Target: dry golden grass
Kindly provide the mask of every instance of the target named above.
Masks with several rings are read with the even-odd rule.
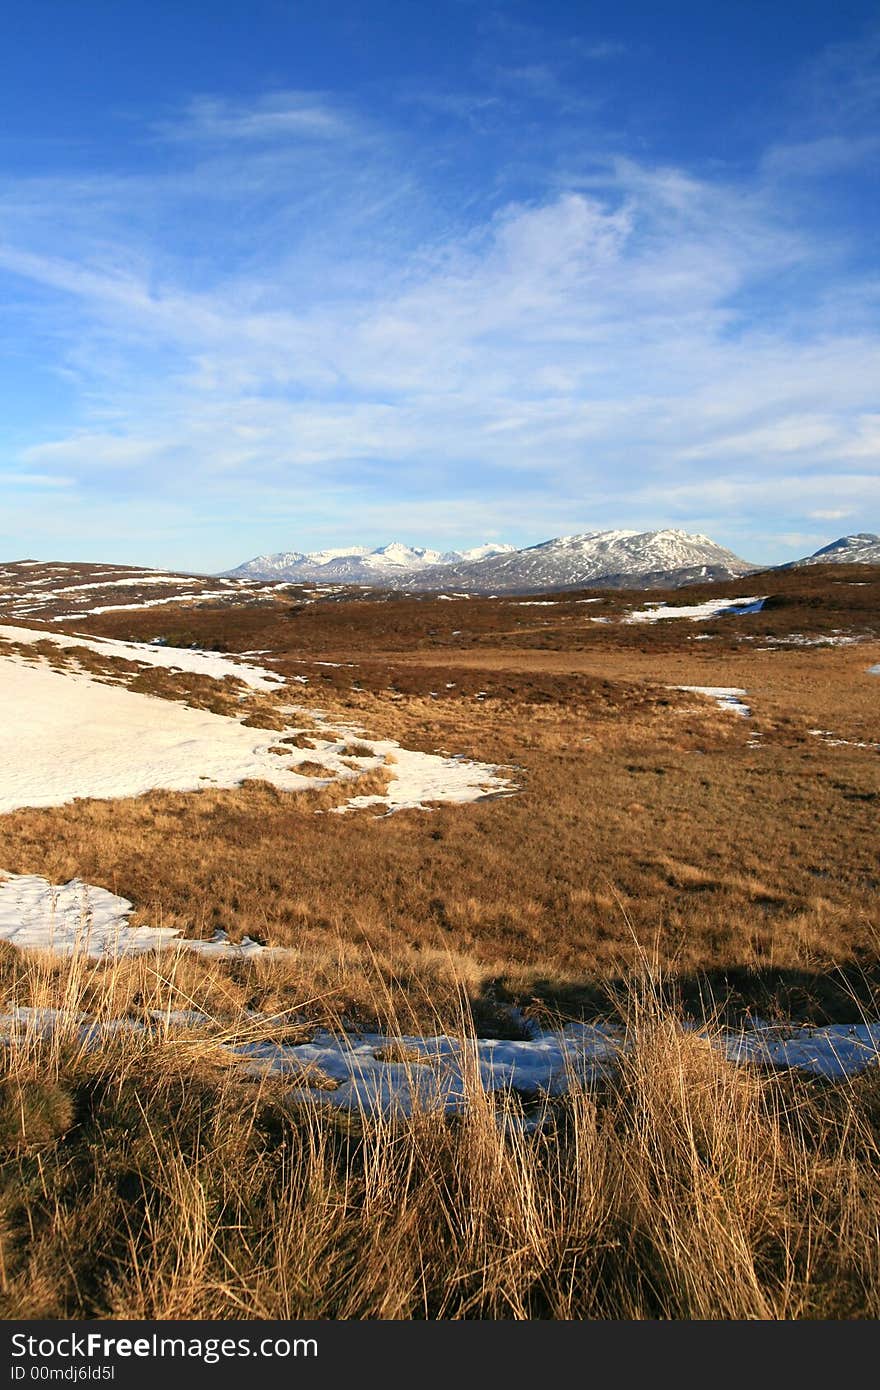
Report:
[[[324,1078],[312,1074],[313,1100],[291,1105],[278,1078],[247,1081],[217,1043],[242,1037],[241,992],[212,1034],[175,1025],[167,1010],[215,991],[226,970],[190,960],[141,959],[111,966],[4,957],[0,961],[6,992],[17,1001],[66,1006],[68,1019],[49,1036],[26,1024],[0,1058],[0,1316],[7,1318],[682,1318],[765,1319],[877,1317],[880,1312],[878,1094],[877,1072],[838,1086],[735,1068],[705,1039],[684,1031],[650,983],[622,1000],[629,1044],[618,1071],[591,1092],[573,1081],[569,1094],[529,1111],[538,1129],[524,1130],[517,1095],[488,1096],[471,1076],[467,1112],[456,1119],[421,1111],[408,1118],[337,1114],[320,1106]],[[127,996],[129,1019],[148,1026],[87,1046],[72,1017],[101,997],[108,1019]]]
[[[880,908],[877,863],[878,762],[871,750],[829,746],[809,734],[818,697],[863,736],[871,732],[880,686],[850,649],[740,656],[711,671],[689,652],[663,657],[652,681],[638,680],[631,654],[617,657],[628,679],[554,674],[550,686],[517,684],[485,701],[406,696],[379,687],[341,694],[299,686],[296,700],[410,747],[458,752],[509,765],[521,791],[513,798],[378,818],[371,812],[318,816],[356,794],[382,793],[393,767],[292,797],[256,783],[230,792],[156,793],[136,800],[21,811],[0,819],[0,866],[64,882],[76,875],[133,899],[139,920],[208,936],[217,928],[293,948],[290,991],[333,997],[356,1018],[369,1009],[369,974],[376,966],[417,1015],[456,1008],[452,978],[466,978],[479,1024],[494,1027],[510,1001],[530,1010],[601,1008],[614,981],[626,976],[644,943],[653,942],[689,1000],[699,1001],[704,975],[721,1000],[822,1019],[853,1008],[841,970],[872,1002]],[[702,698],[663,688],[668,683],[747,685],[756,718],[746,722]]]

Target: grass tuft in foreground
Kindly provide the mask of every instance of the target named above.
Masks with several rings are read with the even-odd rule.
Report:
[[[151,1023],[90,1040],[77,1009],[90,995],[89,966],[45,967],[35,956],[11,989],[34,1000],[66,997],[66,1021],[47,1036],[39,1012],[25,1015],[0,1057],[0,1314],[5,1318],[732,1318],[875,1317],[880,1313],[880,1151],[880,1079],[876,1071],[836,1085],[733,1066],[704,1039],[684,1029],[650,984],[631,988],[625,1019],[631,1046],[617,1071],[593,1090],[574,1082],[563,1099],[486,1095],[473,1075],[467,1114],[452,1118],[424,1112],[400,1119],[338,1114],[316,1099],[292,1106],[278,1077],[247,1080],[210,1035],[182,1025],[167,1009],[175,981],[158,959],[124,963],[130,1023]]]

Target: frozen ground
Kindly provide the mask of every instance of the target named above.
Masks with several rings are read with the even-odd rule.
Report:
[[[262,583],[248,579],[199,575],[173,575],[166,572],[117,567],[102,569],[69,564],[22,563],[0,566],[0,605],[11,619],[38,617],[57,622],[79,618],[87,614],[151,608],[167,604],[235,603],[270,598],[291,587],[288,583]],[[61,604],[69,611],[59,612]]]
[[[815,728],[807,731],[812,736],[817,737],[830,746],[851,747],[876,751],[880,750],[880,743],[845,739],[837,736],[832,731]]]
[[[87,676],[0,658],[0,813],[25,807],[60,805],[78,798],[114,798],[138,796],[155,789],[190,791],[212,787],[234,787],[249,779],[265,780],[285,790],[300,791],[316,785],[315,778],[298,774],[294,768],[311,756],[293,746],[283,758],[269,752],[281,736],[272,730],[248,728],[237,720],[92,680]],[[329,752],[323,757],[327,778],[351,773]]]
[[[588,1084],[607,1074],[628,1043],[622,1029],[573,1023],[560,1030],[536,1031],[533,1037],[524,1040],[470,1039],[369,1034],[345,1038],[320,1032],[308,1043],[285,1045],[258,1042],[236,1045],[233,1050],[246,1059],[250,1071],[292,1075],[308,1071],[312,1084],[293,1088],[291,1099],[321,1101],[341,1108],[409,1112],[415,1104],[461,1112],[475,1077],[486,1092],[512,1090],[527,1096],[562,1094],[574,1079]],[[734,1063],[749,1062],[778,1069],[794,1068],[834,1080],[851,1075],[877,1063],[880,1046],[880,1025],[830,1025],[820,1028],[778,1026],[760,1023],[742,1031],[724,1031],[706,1036]],[[323,1076],[331,1084],[315,1089],[315,1080]]]
[[[783,649],[792,647],[823,648],[857,645],[863,642],[873,640],[871,634],[843,634],[838,629],[832,632],[819,635],[808,635],[801,633],[791,633],[780,637],[769,635],[739,634],[738,640],[742,642],[761,641],[762,645],[757,650]]]
[[[171,596],[147,599],[129,603],[106,604],[80,609],[72,613],[53,615],[52,622],[67,621],[91,614],[98,615],[110,612],[123,611],[135,611],[160,606],[179,604],[188,596],[177,593]],[[226,590],[202,590],[195,596],[200,602],[212,599],[225,599],[229,597]]]
[[[269,692],[285,685],[282,677],[266,668],[243,662],[224,654],[138,642],[127,642],[67,633],[62,634],[12,626],[0,625],[0,640],[29,645],[48,641],[61,648],[81,647],[106,658],[118,658],[148,666],[206,676],[220,680],[231,676],[255,690]]]

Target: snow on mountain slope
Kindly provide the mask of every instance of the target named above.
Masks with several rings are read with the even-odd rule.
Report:
[[[383,571],[393,569],[407,571],[424,566],[442,563],[442,553],[435,550],[408,546],[399,542],[394,542],[364,554],[363,565],[370,570]]]
[[[327,557],[335,557],[337,552],[318,552],[317,558],[313,559],[301,552],[292,551],[258,556],[234,569],[224,572],[221,577],[264,578],[288,578],[288,570],[294,570],[303,565],[318,565],[325,562]]]
[[[514,550],[511,545],[487,543],[469,550],[442,552],[432,549],[411,546],[395,541],[372,550],[359,546],[325,550],[306,554],[294,551],[259,556],[225,573],[227,577],[267,578],[314,582],[382,584],[396,576],[416,573],[423,569],[470,562]]]
[[[880,564],[880,535],[872,533],[855,533],[837,539],[809,556],[791,563],[787,568],[806,566],[827,563],[853,563]]]
[[[459,552],[453,551],[445,552],[443,558],[445,562],[451,563],[460,562],[472,562],[504,554],[514,553],[517,549],[513,545],[502,543],[488,543]]]
[[[555,538],[533,547],[483,559],[424,570],[407,578],[404,586],[415,590],[449,586],[467,593],[523,592],[579,588],[597,583],[636,582],[649,575],[653,584],[665,578],[675,584],[674,575],[686,570],[688,580],[733,578],[748,573],[755,568],[707,537],[674,529],[645,532],[614,530]]]
[[[368,548],[355,546],[348,548],[329,549],[303,554],[297,552],[285,553],[279,556],[261,557],[271,559],[281,560],[287,563],[292,563],[306,561],[312,564],[322,566],[338,559],[365,556],[369,553]]]

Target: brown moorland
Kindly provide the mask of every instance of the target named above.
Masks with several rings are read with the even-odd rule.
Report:
[[[106,614],[89,621],[93,633],[263,654],[257,660],[309,683],[293,685],[297,705],[418,749],[465,755],[507,766],[520,791],[510,798],[379,817],[373,809],[341,816],[315,815],[346,798],[337,788],[290,796],[263,785],[23,811],[0,818],[0,863],[12,871],[41,873],[58,882],[78,876],[131,898],[138,919],[205,936],[217,927],[295,949],[279,998],[323,998],[352,1020],[369,1020],[376,971],[392,991],[394,1007],[449,1021],[465,980],[478,1028],[499,1028],[510,1003],[537,1014],[601,1009],[647,948],[696,1008],[709,990],[717,1004],[813,1019],[852,1017],[875,996],[878,916],[877,829],[880,682],[867,669],[880,653],[876,631],[880,572],[831,568],[751,576],[749,582],[650,594],[649,601],[679,604],[768,591],[767,613],[631,625],[620,621],[647,596],[617,591],[600,599],[614,606],[614,620],[599,625],[584,618],[598,606],[549,595],[565,613],[508,600],[365,599]],[[135,688],[229,712],[242,708],[235,684],[134,667],[125,675]],[[678,685],[742,687],[753,717],[745,719]],[[270,696],[248,705],[253,721],[283,728]],[[78,650],[69,656],[111,674],[116,665]],[[868,639],[823,646],[831,637]]]
[[[732,1065],[709,1040],[718,1017],[847,1021],[878,1014],[880,688],[879,571],[838,569],[765,575],[707,591],[567,597],[553,606],[338,595],[304,605],[285,594],[212,606],[208,601],[93,616],[66,624],[70,645],[0,649],[232,715],[244,709],[239,684],[143,668],[78,648],[74,630],[249,653],[298,682],[281,695],[246,696],[249,717],[287,737],[281,704],[296,702],[303,748],[317,714],[411,746],[507,764],[516,795],[420,812],[326,814],[351,788],[284,794],[266,785],[18,811],[0,818],[0,866],[64,881],[77,876],[132,898],[136,919],[208,936],[217,926],[291,948],[286,955],[225,962],[168,953],[97,963],[0,948],[6,1045],[0,1050],[0,1316],[7,1318],[611,1318],[833,1319],[880,1316],[880,1093],[877,1067],[841,1083]],[[314,1026],[516,1034],[523,1024],[513,1005],[534,1018],[615,1016],[631,1044],[614,1073],[560,1097],[485,1093],[474,1075],[463,1115],[341,1115],[322,1103],[322,1077],[300,1078],[314,1098],[293,1104],[281,1077],[247,1078],[222,1045],[258,1035],[276,1042],[308,1037]],[[724,594],[768,593],[763,614],[637,626],[619,621],[647,600],[687,603]],[[739,686],[752,712],[748,720],[678,685]],[[82,1017],[125,1021],[95,1043]],[[682,1014],[709,1019],[708,1037],[682,1027]],[[211,1018],[207,1031],[174,1011],[196,1008]],[[43,1009],[62,1011],[48,1033]]]

